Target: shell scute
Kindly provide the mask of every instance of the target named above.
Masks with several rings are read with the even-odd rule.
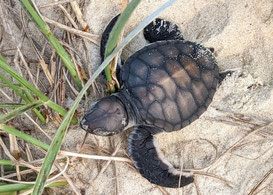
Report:
[[[195,43],[178,40],[173,41],[161,41],[147,46],[130,57],[125,64],[123,70],[123,78],[128,78],[122,81],[127,88],[131,98],[139,111],[142,123],[155,126],[166,131],[170,131],[177,130],[186,126],[199,117],[206,109],[209,105],[215,92],[218,81],[218,68],[212,53],[207,49]]]

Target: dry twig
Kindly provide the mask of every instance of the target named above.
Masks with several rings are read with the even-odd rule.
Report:
[[[99,37],[100,36],[96,35],[86,32],[75,29],[62,24],[47,18],[44,16],[43,15],[43,19],[48,23],[56,26],[62,29],[79,36],[84,38],[90,41],[96,45],[99,46]]]

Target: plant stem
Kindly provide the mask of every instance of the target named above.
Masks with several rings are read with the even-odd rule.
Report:
[[[36,23],[40,30],[46,37],[49,41],[51,45],[56,51],[57,53],[60,57],[68,70],[78,88],[81,89],[82,87],[80,78],[78,76],[75,65],[72,61],[68,54],[63,47],[55,37],[50,30],[50,29],[46,22],[44,22],[42,18],[39,14],[38,10],[36,10],[31,1],[27,0],[21,0],[21,2],[24,6],[27,11],[32,18],[35,23]]]
[[[46,144],[34,138],[33,137],[26,134],[10,126],[4,124],[0,124],[0,129],[1,129],[6,132],[16,136],[22,139],[39,147],[47,151],[49,149],[49,145]]]
[[[30,102],[29,98],[25,97],[21,91],[19,89],[19,87],[18,87],[8,80],[5,76],[0,73],[0,78],[5,84],[15,91],[15,93],[23,99],[26,103],[30,103],[31,101]],[[41,121],[44,125],[46,121],[42,114],[35,108],[32,110]],[[2,62],[1,60],[0,63]],[[1,59],[1,55],[0,57]]]
[[[120,35],[124,28],[127,22],[135,9],[140,2],[142,0],[132,0],[128,5],[118,18],[118,19],[110,33],[105,49],[105,54],[104,56],[105,58],[109,56],[117,45]],[[115,86],[113,85],[113,81],[110,70],[110,63],[105,69],[105,74],[108,82],[108,86],[111,93],[115,92]]]
[[[44,104],[44,102],[40,100],[38,100],[33,102],[32,102],[28,104],[21,106],[7,113],[0,115],[0,123],[5,123],[19,115],[27,111],[36,107],[38,107]]]
[[[38,90],[22,77],[15,72],[8,64],[2,56],[0,54],[0,68],[2,68],[5,72],[9,74],[21,84],[22,86],[27,88],[28,89],[42,100],[47,103],[48,106],[63,116],[66,114],[66,110],[57,104],[53,102],[46,96],[41,92]],[[77,119],[73,117],[72,122],[73,124],[77,124]],[[8,81],[7,78],[5,81],[9,82]],[[29,100],[25,100],[24,98],[24,100],[29,102]],[[14,90],[17,88],[13,88]],[[18,89],[17,92],[19,91]]]
[[[34,185],[35,184],[7,184],[5,185],[0,185],[0,193],[5,192],[14,192],[18,191],[31,189]],[[67,182],[65,181],[59,181],[48,185],[47,187],[52,187],[63,186],[67,185]]]

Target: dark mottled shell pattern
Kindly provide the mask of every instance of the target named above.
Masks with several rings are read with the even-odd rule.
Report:
[[[215,60],[211,51],[195,43],[187,41],[175,40],[164,41],[153,43],[147,46],[135,53],[128,59],[123,67],[121,75],[123,84],[123,90],[127,89],[127,91],[131,97],[131,101],[138,109],[143,123],[155,126],[168,131],[178,130],[186,126],[198,118],[207,108],[211,102],[218,83],[218,69]]]

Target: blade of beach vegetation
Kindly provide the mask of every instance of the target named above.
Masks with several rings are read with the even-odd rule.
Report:
[[[66,110],[57,104],[52,101],[46,96],[32,85],[22,77],[15,71],[13,70],[1,55],[0,56],[0,68],[10,75],[12,77],[19,83],[23,86],[25,87],[41,99],[42,101],[47,102],[47,106],[51,108],[63,116],[66,114]],[[72,122],[73,124],[77,124],[77,119],[73,117]],[[16,90],[15,86],[11,89]],[[29,102],[29,101],[24,99],[28,104]],[[8,83],[8,81],[6,78],[5,82]],[[19,95],[18,90],[15,92]],[[24,95],[23,95],[19,97],[22,97],[22,99]],[[2,80],[5,78],[1,77]],[[11,84],[10,87],[12,86]],[[11,83],[10,81],[9,83]]]
[[[0,185],[0,193],[7,192],[17,192],[18,191],[31,189],[34,185],[35,184],[2,184],[4,185]],[[67,183],[64,179],[64,181],[60,181],[54,182],[53,183],[48,185],[47,187],[52,187],[63,186],[67,185]],[[18,193],[14,193],[16,194]]]
[[[40,100],[38,100],[31,103],[27,104],[26,104],[15,109],[7,113],[0,115],[0,123],[5,123],[19,115],[25,112],[27,112],[27,111],[40,106],[45,104],[47,103]]]
[[[73,62],[66,51],[63,47],[55,37],[47,24],[42,18],[38,10],[36,9],[31,0],[20,0],[23,5],[23,6],[32,19],[36,24],[42,33],[43,33],[62,60],[64,64],[68,70],[74,81],[77,87],[80,89],[82,88],[81,81],[77,73],[75,64]]]
[[[116,46],[119,40],[120,35],[124,28],[127,22],[135,9],[141,1],[142,0],[132,0],[125,9],[120,15],[112,30],[110,34],[106,45],[105,52],[104,56],[105,58],[110,55],[113,50]],[[113,83],[113,80],[111,76],[110,69],[109,65],[105,68],[105,72],[106,78],[108,82],[108,87],[111,93],[114,93],[115,91],[115,87]]]
[[[0,72],[0,79],[9,87],[14,90],[15,93],[20,97],[27,103],[31,103],[31,102],[28,97],[25,96],[21,91],[21,90],[20,86],[14,84],[10,81],[2,74]],[[46,120],[40,112],[35,108],[34,107],[33,111],[43,124],[45,124]],[[1,60],[1,55],[0,58]],[[24,91],[26,91],[25,89]]]

